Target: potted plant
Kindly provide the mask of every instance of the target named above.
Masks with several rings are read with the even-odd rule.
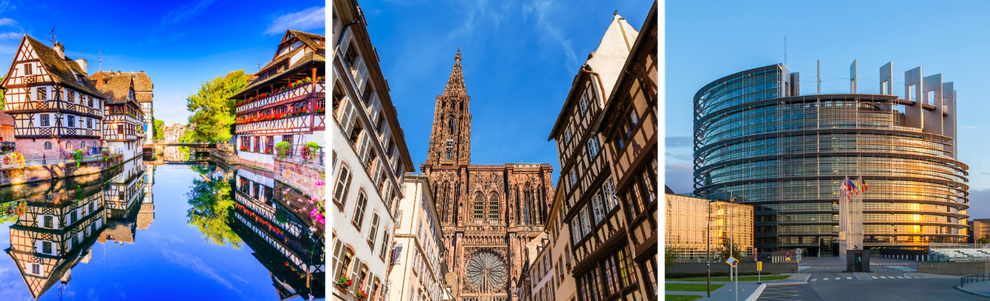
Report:
[[[364,290],[361,290],[355,295],[357,301],[358,300],[365,300],[367,297],[367,295]]]
[[[83,157],[83,151],[80,149],[72,152],[76,163],[77,168],[80,167]]]
[[[336,284],[341,287],[345,290],[349,288],[352,283],[351,279],[345,276],[341,276],[337,281]]]
[[[289,142],[285,141],[283,141],[276,144],[276,148],[278,153],[279,158],[282,159],[289,153],[289,150],[291,146]]]
[[[321,147],[316,143],[314,142],[310,142],[305,144],[302,151],[303,159],[308,162],[308,161],[313,160],[316,158]]]

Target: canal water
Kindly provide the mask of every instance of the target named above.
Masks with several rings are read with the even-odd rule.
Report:
[[[291,191],[259,173],[210,163],[151,165],[137,159],[93,175],[0,188],[0,270],[0,300],[298,300],[321,299],[325,296],[324,260],[321,230],[308,227],[301,210],[291,208],[293,202],[280,199]]]

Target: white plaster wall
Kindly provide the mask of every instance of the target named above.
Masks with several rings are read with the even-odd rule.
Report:
[[[377,277],[384,283],[387,278],[388,255],[384,261],[378,256],[383,246],[382,237],[385,229],[393,229],[394,225],[393,217],[389,213],[377,189],[371,180],[371,176],[366,173],[361,162],[337,126],[334,122],[332,126],[332,147],[341,162],[348,166],[353,175],[343,208],[338,207],[333,201],[329,202],[327,208],[330,213],[333,228],[338,239],[345,243],[350,244],[355,253],[355,258],[359,259],[368,266],[369,273]],[[364,217],[359,229],[352,224],[352,218],[357,204],[358,196],[363,190],[368,199],[365,209]],[[372,216],[377,212],[380,216],[375,247],[373,250],[367,242],[367,235],[371,228]],[[328,178],[328,186],[336,185],[336,174]]]
[[[638,33],[628,22],[619,15],[615,15],[613,18],[592,58],[588,59],[587,63],[591,66],[593,72],[597,72],[601,76],[601,80],[605,91],[604,95],[610,95],[614,85],[628,56],[630,47],[634,44]],[[596,91],[602,87],[596,87]]]

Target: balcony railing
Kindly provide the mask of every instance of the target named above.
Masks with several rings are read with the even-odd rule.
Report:
[[[276,157],[283,161],[287,161],[299,164],[314,164],[320,166],[324,166],[325,154],[324,146],[311,154],[304,153],[305,146],[293,146],[290,146],[288,152],[284,155],[279,154],[277,150],[275,152]]]
[[[315,86],[315,91],[312,84],[303,84],[276,94],[252,101],[246,104],[241,105],[236,108],[236,113],[240,113],[254,109],[264,107],[268,105],[276,103],[313,93],[322,93],[325,89],[325,81],[318,81]]]
[[[249,132],[265,130],[284,130],[310,128],[322,123],[326,115],[320,114],[316,114],[315,118],[311,118],[312,114],[308,114],[306,115],[296,116],[288,118],[269,120],[245,124],[236,125],[235,132],[239,134]]]
[[[67,111],[83,115],[87,115],[91,117],[102,118],[103,114],[102,110],[98,108],[92,108],[82,105],[63,101],[47,100],[45,101],[11,102],[5,104],[6,112],[11,114],[16,113],[24,113],[38,111]]]

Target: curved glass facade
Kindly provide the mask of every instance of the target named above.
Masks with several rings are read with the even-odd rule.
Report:
[[[754,206],[755,246],[762,251],[796,248],[809,248],[812,254],[832,252],[832,242],[838,238],[838,201],[841,182],[847,177],[862,176],[869,189],[863,195],[864,244],[868,247],[924,248],[930,243],[964,242],[968,206],[967,165],[955,159],[953,137],[927,132],[918,127],[911,127],[903,109],[917,105],[893,95],[861,94],[843,94],[792,96],[788,86],[789,70],[785,65],[772,65],[730,75],[711,83],[697,93],[694,99],[695,195],[703,198],[724,200],[734,197]]]

